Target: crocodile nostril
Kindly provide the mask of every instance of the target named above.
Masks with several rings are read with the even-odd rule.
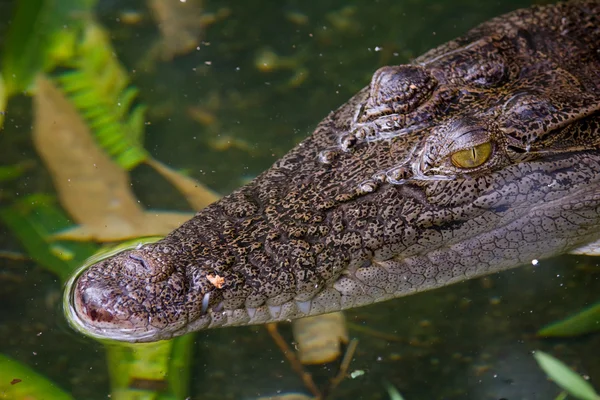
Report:
[[[151,271],[151,268],[144,258],[138,255],[134,254],[129,254],[129,258],[136,261],[140,264],[141,264],[144,269],[149,272]]]
[[[114,316],[104,310],[99,309],[94,307],[90,307],[86,310],[88,311],[88,315],[92,321],[101,322],[111,322],[114,320]]]
[[[115,316],[106,310],[102,303],[101,299],[99,299],[95,289],[88,288],[76,293],[76,302],[79,313],[88,317],[91,321],[98,322],[112,322],[115,318]]]

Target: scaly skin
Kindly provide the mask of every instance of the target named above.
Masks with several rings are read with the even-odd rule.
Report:
[[[600,1],[594,0],[520,10],[492,20],[465,35],[425,54],[409,65],[382,68],[375,73],[371,83],[318,125],[314,133],[252,182],[205,209],[161,241],[117,254],[90,267],[75,278],[67,291],[75,326],[93,336],[128,341],[154,341],[212,327],[266,323],[352,308],[439,287],[560,254],[600,239]],[[451,154],[489,142],[493,153],[482,165],[470,169],[454,166]]]

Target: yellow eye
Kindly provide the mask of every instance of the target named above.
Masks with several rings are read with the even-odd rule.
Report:
[[[488,160],[491,155],[492,151],[492,145],[490,142],[486,142],[479,145],[453,153],[451,156],[451,161],[453,165],[459,168],[464,168],[468,169],[477,167],[481,165]]]

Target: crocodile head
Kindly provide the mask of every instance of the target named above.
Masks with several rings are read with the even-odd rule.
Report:
[[[296,318],[360,306],[445,285],[569,251],[600,238],[600,23],[600,3],[591,0],[520,10],[495,19],[405,65],[383,67],[374,73],[371,83],[318,125],[314,133],[251,183],[205,209],[161,241],[117,254],[84,270],[72,281],[67,294],[75,325],[93,336],[133,341],[158,340],[209,327],[252,324]]]

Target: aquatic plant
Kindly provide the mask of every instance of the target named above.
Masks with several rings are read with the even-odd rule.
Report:
[[[538,350],[534,352],[534,357],[540,366],[544,371],[555,383],[569,394],[580,400],[599,400],[600,396],[588,382],[583,377],[572,370],[561,361],[554,357],[544,352]]]

